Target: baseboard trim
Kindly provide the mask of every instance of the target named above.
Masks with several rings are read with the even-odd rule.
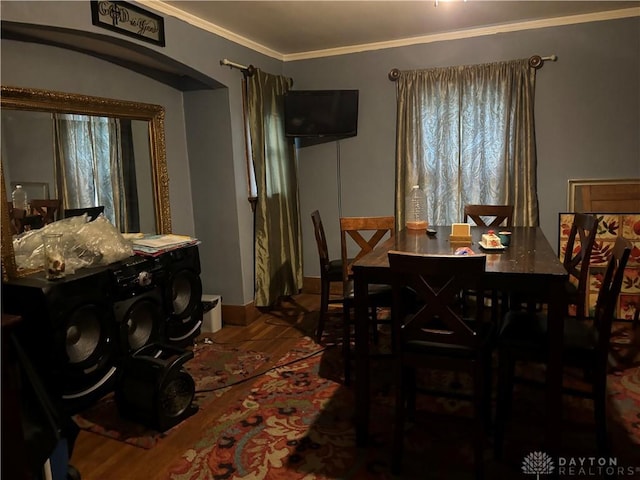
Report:
[[[260,313],[256,307],[255,307],[253,302],[246,305],[228,305],[222,304],[222,312],[223,324],[245,326],[249,325],[259,317]]]
[[[230,305],[222,304],[222,314],[223,324],[245,326],[249,325],[258,318],[261,313],[256,306],[252,302],[246,305]],[[302,293],[320,295],[321,291],[321,281],[320,277],[304,277],[303,282]],[[331,295],[342,295],[342,286],[339,281],[331,283]]]
[[[303,284],[302,293],[321,295],[321,281],[320,277],[303,277]],[[343,289],[341,282],[332,282],[330,286],[330,294],[339,296],[342,295]]]
[[[321,294],[321,284],[320,277],[303,277],[303,283],[302,292],[309,294]]]

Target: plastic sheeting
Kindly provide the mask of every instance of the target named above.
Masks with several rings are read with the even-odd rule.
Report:
[[[61,240],[65,261],[65,270],[67,274],[72,273],[78,269],[92,266],[107,265],[124,259],[133,255],[131,242],[125,239],[119,231],[102,214],[93,221],[89,222],[88,217],[85,213],[81,216],[72,217],[51,223],[40,229],[26,232],[16,237],[13,242],[17,267],[29,269],[44,267],[43,235],[50,234],[62,234]]]

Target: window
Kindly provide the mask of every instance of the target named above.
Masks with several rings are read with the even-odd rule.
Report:
[[[502,63],[401,72],[397,82],[397,98],[398,104],[396,200],[399,222],[404,223],[404,197],[414,185],[420,185],[426,193],[428,205],[428,219],[431,224],[446,225],[461,221],[465,204],[514,204],[514,225],[537,225],[538,219],[535,175],[536,169],[533,112],[533,94],[535,83],[535,70],[528,66],[528,60],[516,60]]]
[[[104,206],[104,216],[122,232],[138,231],[138,220],[135,171],[133,152],[130,141],[131,137],[130,122],[112,118],[70,114],[55,114],[54,121],[55,162],[58,196],[61,200],[63,209],[81,208]]]

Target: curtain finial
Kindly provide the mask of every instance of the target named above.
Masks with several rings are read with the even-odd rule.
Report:
[[[388,73],[389,80],[394,81],[395,81],[399,78],[400,74],[400,70],[396,68],[394,68]]]

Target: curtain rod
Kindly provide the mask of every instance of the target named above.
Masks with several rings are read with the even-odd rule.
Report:
[[[529,58],[528,63],[531,68],[538,69],[542,67],[545,61],[557,61],[558,57],[554,53],[553,55],[542,57],[538,55],[534,55]],[[389,80],[395,81],[399,78],[400,74],[400,70],[397,68],[393,68],[388,75]]]
[[[225,58],[220,61],[220,65],[227,66],[231,68],[239,69],[244,75],[248,76],[252,76],[255,72],[256,68],[252,65],[246,66],[229,60]]]
[[[538,69],[542,67],[545,61],[551,61],[555,62],[558,58],[557,55],[553,54],[553,55],[542,57],[538,55],[534,55],[529,58],[528,62],[530,67],[533,68]]]

